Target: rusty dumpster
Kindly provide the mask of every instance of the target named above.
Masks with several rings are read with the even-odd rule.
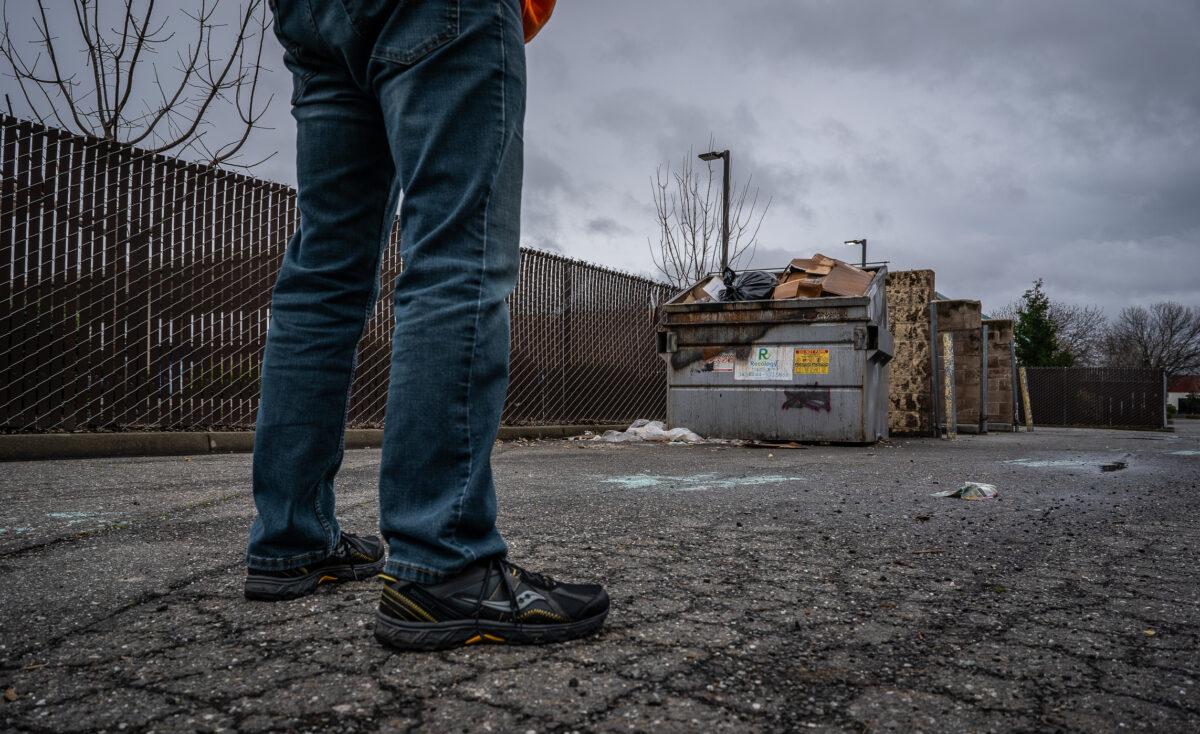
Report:
[[[858,297],[824,297],[736,302],[690,302],[686,290],[664,304],[657,335],[658,351],[668,364],[667,416],[670,427],[684,426],[706,437],[777,441],[872,443],[887,436],[888,369],[893,343],[888,324],[885,294],[886,267],[877,267],[865,295]]]

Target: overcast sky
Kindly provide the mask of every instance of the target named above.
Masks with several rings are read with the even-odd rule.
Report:
[[[735,179],[750,175],[773,202],[762,229],[755,265],[769,267],[818,251],[852,260],[858,255],[843,239],[869,237],[871,259],[889,259],[892,269],[933,268],[941,292],[997,307],[1015,298],[1038,276],[1054,299],[1103,305],[1112,315],[1126,304],[1169,299],[1200,306],[1200,3],[1195,0],[1080,0],[869,2],[821,0],[561,0],[549,25],[530,47],[523,243],[638,273],[653,273],[646,238],[657,239],[650,181],[658,165],[704,147],[710,136],[733,151]],[[274,129],[257,134],[250,156],[277,149],[281,154],[254,172],[262,177],[294,184],[291,156],[295,133],[286,105],[290,85],[271,37],[266,82],[278,92],[267,121]]]

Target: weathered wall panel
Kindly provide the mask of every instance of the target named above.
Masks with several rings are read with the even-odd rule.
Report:
[[[988,366],[987,415],[989,430],[1012,430],[1014,420],[1013,409],[1013,367],[1012,360],[1013,322],[1009,320],[992,319],[983,321],[984,325],[988,326]]]
[[[971,300],[945,300],[936,302],[938,335],[948,332],[953,333],[955,357],[955,391],[958,432],[979,431],[981,411],[982,314],[980,302]]]
[[[935,288],[935,275],[933,270],[889,271],[887,282],[887,303],[889,323],[895,342],[893,359],[890,364],[889,412],[889,432],[893,435],[931,435],[935,432],[932,423],[933,404],[930,320],[929,305],[934,298]]]

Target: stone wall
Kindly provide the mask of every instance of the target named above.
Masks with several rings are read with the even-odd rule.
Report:
[[[894,435],[933,435],[935,428],[932,424],[931,341],[929,304],[934,298],[934,270],[915,270],[889,272],[886,283],[887,303],[889,326],[894,338],[894,356],[890,364],[889,411],[889,434]]]
[[[957,415],[957,431],[966,433],[979,432],[981,409],[982,315],[980,302],[972,300],[946,300],[934,302],[937,310],[937,322],[939,350],[943,333],[953,333],[955,369],[955,395]]]
[[[1013,332],[1013,321],[995,319],[982,321],[988,328],[988,397],[987,416],[989,430],[1012,430],[1014,421],[1013,408],[1013,400],[1014,394],[1012,354]]]

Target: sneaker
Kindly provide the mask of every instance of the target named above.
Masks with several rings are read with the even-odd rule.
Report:
[[[375,637],[385,644],[402,650],[432,650],[482,643],[539,644],[565,641],[595,633],[602,626],[609,608],[609,597],[601,585],[560,583],[544,575],[527,571],[505,560],[497,558],[474,564],[452,578],[437,584],[422,584],[398,580],[382,574],[385,583],[376,617]]]
[[[385,558],[384,546],[378,538],[373,536],[360,536],[342,531],[339,542],[333,554],[319,563],[282,571],[248,569],[244,590],[246,599],[273,601],[291,599],[311,594],[322,584],[367,579],[375,576],[383,569]]]

